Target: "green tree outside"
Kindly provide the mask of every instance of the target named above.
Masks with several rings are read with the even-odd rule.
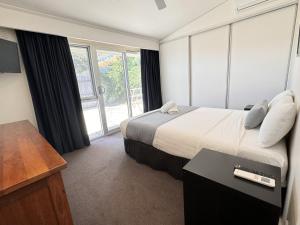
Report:
[[[126,102],[126,97],[127,95],[125,87],[124,69],[123,67],[122,56],[118,55],[113,55],[115,56],[105,58],[105,61],[99,61],[99,67],[101,75],[101,83],[104,88],[105,86],[105,92],[104,96],[105,100],[105,103],[109,106],[120,104]],[[127,63],[130,89],[139,88],[141,87],[140,57],[128,56],[127,59]]]

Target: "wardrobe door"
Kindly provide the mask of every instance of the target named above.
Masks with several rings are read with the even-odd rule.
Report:
[[[160,63],[161,75],[162,97],[164,103],[168,101],[172,100],[181,105],[189,105],[189,38],[184,38],[161,44],[160,47]]]
[[[192,105],[197,106],[204,106],[226,108],[227,77],[229,38],[229,26],[225,26],[220,28],[205,32],[191,37],[191,93]]]
[[[236,23],[232,25],[232,34],[230,78],[229,99],[229,108],[237,109],[241,109],[248,104],[254,104],[258,101],[265,99],[270,100],[278,93],[284,90],[287,78],[290,51],[293,33],[294,22],[296,10],[296,6],[291,6]]]

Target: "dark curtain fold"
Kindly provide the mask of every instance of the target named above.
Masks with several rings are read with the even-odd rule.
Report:
[[[144,112],[150,111],[161,107],[162,105],[161,87],[160,80],[160,74],[159,55],[159,51],[141,49],[141,66],[142,86],[143,100],[144,108]]]
[[[57,151],[61,154],[81,148],[90,144],[89,138],[86,130],[81,103],[78,85],[73,62],[67,38],[58,36],[23,31],[17,30],[16,32],[27,75],[29,85],[32,98],[38,126],[40,132]]]

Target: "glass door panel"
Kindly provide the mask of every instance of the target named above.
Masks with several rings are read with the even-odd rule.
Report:
[[[88,46],[74,45],[70,47],[74,63],[81,99],[85,121],[88,133],[91,139],[93,139],[118,129],[121,122],[129,117],[138,115],[143,113],[143,105],[141,81],[140,52],[125,52],[109,51],[98,49],[94,45]]]
[[[128,79],[130,95],[130,99],[132,110],[132,116],[136,116],[142,114],[143,112],[143,102],[142,93],[141,74],[140,55],[139,51],[135,53],[126,53],[127,64],[128,74]]]
[[[74,64],[77,79],[81,100],[85,122],[88,134],[91,139],[93,139],[100,136],[104,134],[103,130],[101,116],[99,109],[99,103],[94,85],[90,60],[90,53],[88,47],[76,46],[70,46],[70,48]]]
[[[111,130],[119,127],[120,122],[128,118],[128,104],[127,83],[125,77],[125,70],[123,56],[122,52],[117,52],[97,50],[97,60],[100,77],[96,75],[96,84],[98,93],[103,96],[103,102],[105,110],[106,118],[106,122],[108,130]]]

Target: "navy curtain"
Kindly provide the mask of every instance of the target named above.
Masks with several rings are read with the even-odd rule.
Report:
[[[90,144],[89,138],[86,130],[81,103],[78,85],[73,62],[67,38],[58,36],[23,31],[17,30],[16,32],[21,52],[25,67],[29,85],[34,107],[38,126],[40,132],[57,151],[61,154],[81,148]]]
[[[159,51],[141,49],[141,66],[142,86],[143,100],[144,108],[144,112],[150,111],[161,107],[162,105],[161,87],[160,80],[160,74],[159,55]]]

